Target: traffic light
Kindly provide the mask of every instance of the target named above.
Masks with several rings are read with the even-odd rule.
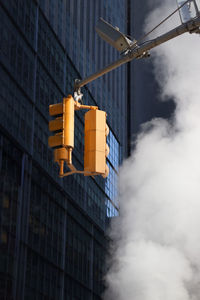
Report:
[[[102,175],[105,179],[109,173],[109,169],[106,163],[106,158],[109,153],[109,148],[106,142],[106,138],[109,132],[109,129],[106,123],[106,112],[99,110],[97,106],[83,105],[77,101],[74,101],[73,97],[70,95],[63,99],[63,103],[54,104],[49,106],[49,115],[55,118],[49,122],[49,130],[55,134],[50,136],[48,140],[49,147],[54,148],[54,160],[60,167],[59,175],[62,177],[76,173],[83,174],[86,176]],[[85,138],[84,161],[84,170],[77,170],[72,163],[72,151],[74,147],[74,116],[75,110],[85,109],[89,110],[85,115]],[[64,173],[64,162],[70,170],[70,171]]]
[[[108,124],[107,126],[106,121],[106,112],[99,110],[89,110],[85,115],[85,138],[84,161],[84,173],[87,177],[87,175],[96,175],[101,174],[105,179],[109,173],[109,169],[106,163],[106,158],[109,153],[109,148],[106,142],[106,138],[109,132]]]
[[[48,140],[49,147],[67,147],[74,148],[74,100],[73,98],[70,94],[67,98],[63,98],[63,103],[54,104],[49,106],[49,112],[50,116],[54,116],[55,118],[56,119],[50,121],[49,124],[49,130],[55,133],[54,136],[50,136]]]
[[[58,163],[60,167],[60,176],[62,176],[64,171],[64,162],[66,161],[69,166],[73,165],[72,164],[72,150],[74,147],[74,100],[70,94],[67,98],[63,98],[63,103],[54,104],[49,106],[49,115],[55,117],[55,119],[49,122],[49,130],[55,133],[54,135],[49,137],[48,141],[49,147],[54,148],[54,161]]]

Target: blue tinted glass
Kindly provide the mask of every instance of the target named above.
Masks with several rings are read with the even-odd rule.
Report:
[[[116,171],[118,171],[119,163],[119,144],[118,142],[114,136],[111,130],[110,131],[110,132],[107,138],[107,142],[109,146],[110,150],[108,157],[108,159]]]
[[[106,177],[105,187],[105,191],[108,198],[112,200],[112,201],[116,206],[117,207],[119,206],[118,199],[118,175],[109,162],[107,162],[109,169],[109,174],[107,178]]]
[[[118,209],[116,209],[113,205],[110,200],[107,199],[106,203],[107,211],[107,217],[112,218],[110,217],[118,216],[119,214]]]
[[[107,142],[109,146],[110,150],[108,157],[107,166],[108,164],[109,170],[109,174],[107,178],[106,177],[105,188],[105,192],[107,196],[111,201],[108,200],[107,205],[107,215],[108,217],[112,217],[118,215],[119,204],[118,199],[118,178],[119,158],[119,144],[112,132],[111,129],[107,138]]]

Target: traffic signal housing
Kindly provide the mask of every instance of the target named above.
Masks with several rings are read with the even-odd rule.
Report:
[[[49,115],[55,118],[49,122],[49,129],[54,135],[50,136],[48,140],[49,147],[54,148],[54,161],[60,166],[59,176],[62,177],[77,173],[87,176],[102,175],[105,179],[109,173],[109,169],[106,163],[106,158],[109,153],[109,148],[106,142],[106,138],[109,132],[109,129],[106,123],[106,112],[99,110],[97,106],[82,105],[79,101],[74,101],[73,97],[70,95],[64,98],[62,103],[54,104],[49,106]],[[77,170],[72,163],[72,151],[74,147],[74,116],[75,110],[85,109],[89,110],[85,115],[85,137],[84,160],[84,170]],[[64,173],[64,162],[71,171]]]
[[[109,169],[106,163],[106,158],[109,153],[109,148],[106,142],[106,138],[109,132],[108,124],[107,126],[106,121],[106,112],[99,110],[89,110],[85,115],[85,137],[84,160],[84,176],[98,175],[102,175],[105,179],[109,173]]]
[[[72,150],[74,147],[74,111],[75,107],[73,98],[70,94],[67,98],[63,98],[63,103],[54,104],[49,106],[49,115],[55,117],[55,119],[49,122],[49,130],[55,134],[49,137],[48,141],[49,147],[54,148],[54,161],[58,163],[60,167],[60,176],[63,176],[64,170],[64,162],[66,161],[69,167],[72,166]]]
[[[74,100],[73,98],[70,94],[67,98],[63,98],[63,103],[54,104],[49,106],[49,115],[55,117],[55,119],[50,121],[49,124],[49,130],[53,132],[54,132],[54,136],[50,136],[48,140],[49,147],[55,148],[56,147],[67,147],[74,148]]]

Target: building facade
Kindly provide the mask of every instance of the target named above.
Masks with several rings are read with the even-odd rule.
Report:
[[[155,78],[153,65],[151,55],[150,58],[145,59],[133,60],[129,66],[128,74],[128,78],[127,82],[130,83],[128,90],[129,94],[128,99],[131,99],[129,105],[131,114],[129,131],[130,133],[130,139],[132,143],[132,148],[134,148],[134,142],[137,136],[138,132],[140,132],[142,124],[149,121],[153,118],[159,117],[164,118],[170,118],[174,110],[175,106],[173,101],[160,101],[160,88],[157,83]],[[127,19],[128,19],[129,28],[128,33],[137,40],[141,38],[148,31],[149,31],[153,28],[150,28],[146,31],[144,27],[145,21],[151,11],[155,8],[155,4],[151,1],[147,1],[145,4],[139,1],[128,0],[128,5],[129,7]],[[162,20],[155,20],[155,26]]]
[[[104,259],[107,252],[107,241],[105,233],[110,218],[118,215],[117,189],[118,167],[127,153],[127,101],[126,82],[127,78],[126,65],[99,79],[82,89],[84,104],[96,105],[107,112],[110,131],[108,139],[110,150],[108,161],[110,172],[106,180],[100,177],[93,178],[75,175],[60,179],[58,175],[58,168],[53,161],[53,152],[48,146],[48,125],[49,119],[48,108],[49,104],[61,102],[63,97],[73,92],[74,79],[83,78],[118,58],[118,53],[97,36],[94,29],[96,22],[100,16],[126,32],[126,1],[118,0],[60,0],[56,1],[52,0],[0,0],[0,146],[0,300],[62,299],[100,299],[104,288],[103,275],[105,271]],[[79,169],[83,169],[84,129],[83,112],[77,112],[75,120],[75,147],[73,153],[73,164]]]

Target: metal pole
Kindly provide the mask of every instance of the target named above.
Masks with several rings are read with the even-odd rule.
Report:
[[[188,32],[192,33],[197,31],[197,33],[200,33],[199,29],[200,25],[200,17],[197,18],[184,24],[183,24],[168,32],[158,37],[153,40],[148,42],[144,45],[142,46],[138,49],[138,53],[142,52],[141,51],[141,50],[146,51],[156,47],[157,46],[166,42],[167,41],[172,39],[178,36],[184,34],[182,33]],[[136,50],[137,52],[137,49]]]
[[[129,52],[128,54],[116,61],[112,63],[100,70],[91,75],[84,79],[79,81],[80,80],[76,80],[75,85],[75,90],[76,90],[82,87],[105,74],[125,63],[133,59],[130,56],[129,58],[130,54]]]
[[[138,46],[129,52],[121,58],[102,69],[82,80],[76,80],[74,89],[77,91],[82,87],[98,78],[123,64],[128,62],[134,59],[135,58],[139,58],[146,57],[148,53],[148,50],[152,49],[161,44],[178,36],[184,34],[182,33],[188,32],[192,33],[198,31],[196,32],[200,33],[199,29],[200,25],[200,17],[198,17],[181,25],[166,33],[140,46]]]

